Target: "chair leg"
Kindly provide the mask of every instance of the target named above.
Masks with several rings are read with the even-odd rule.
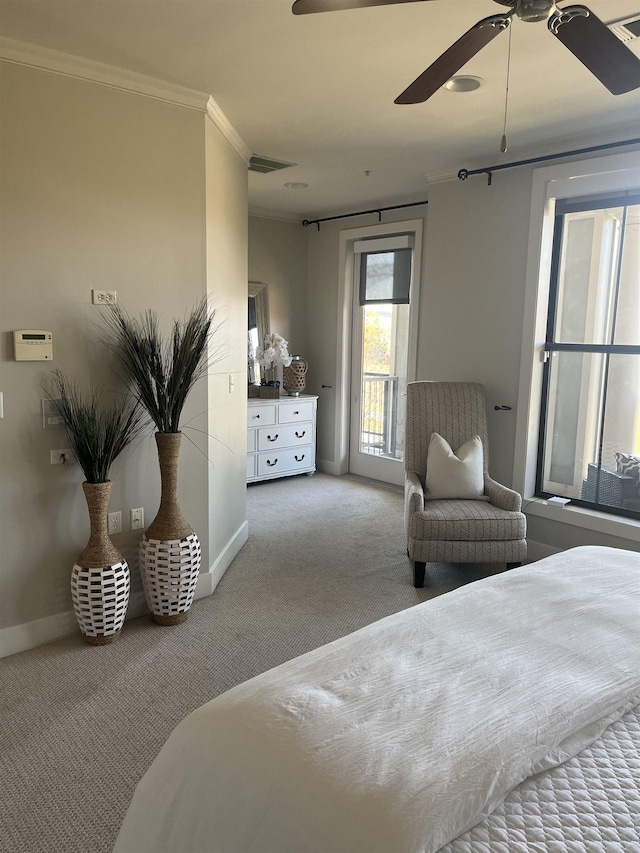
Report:
[[[506,565],[507,570],[513,569],[522,566],[521,562],[508,562]]]
[[[414,561],[414,588],[423,588],[425,579],[425,571],[426,563],[424,562]]]

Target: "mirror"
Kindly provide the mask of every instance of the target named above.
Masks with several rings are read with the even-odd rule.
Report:
[[[256,352],[258,348],[263,346],[264,339],[270,332],[268,297],[268,288],[266,284],[258,282],[249,282],[248,287],[248,384],[261,384],[261,368],[256,359]]]

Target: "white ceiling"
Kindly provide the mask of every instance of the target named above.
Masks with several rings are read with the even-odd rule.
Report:
[[[437,0],[293,17],[290,0],[0,0],[0,35],[109,64],[210,94],[252,152],[299,164],[273,174],[248,174],[251,209],[308,218],[427,198],[429,183],[467,169],[640,136],[640,90],[614,97],[548,32],[545,24],[513,21],[507,155],[498,151],[503,127],[508,34],[503,32],[463,69],[487,81],[478,91],[464,95],[441,90],[423,105],[397,106],[392,100],[456,39],[481,18],[506,11],[492,0]],[[640,13],[640,0],[585,0],[590,9],[607,23]],[[307,189],[285,189],[284,182],[308,182]],[[640,57],[640,38],[630,45]]]

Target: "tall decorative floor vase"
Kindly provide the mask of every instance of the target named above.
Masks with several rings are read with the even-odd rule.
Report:
[[[161,500],[158,512],[153,522],[145,532],[140,543],[140,568],[146,599],[154,621],[161,625],[174,625],[186,620],[194,598],[201,560],[201,548],[199,540],[193,529],[184,518],[177,501],[178,464],[182,433],[158,433],[154,436],[157,444],[161,478]]]
[[[100,483],[83,482],[82,487],[86,498],[90,520],[90,539],[72,569],[71,590],[74,609],[78,623],[87,643],[94,645],[110,644],[118,636],[124,622],[129,599],[130,575],[127,563],[114,546],[108,535],[107,516],[111,486],[111,481]]]

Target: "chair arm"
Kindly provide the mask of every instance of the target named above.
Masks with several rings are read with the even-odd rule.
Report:
[[[417,473],[413,472],[405,472],[405,483],[404,492],[405,496],[404,505],[405,525],[408,525],[409,521],[413,514],[424,510],[424,493],[423,488]]]
[[[517,492],[502,485],[493,480],[489,475],[485,473],[484,480],[484,489],[485,493],[489,498],[491,504],[503,510],[508,511],[517,512],[521,511],[522,501],[521,495]]]

